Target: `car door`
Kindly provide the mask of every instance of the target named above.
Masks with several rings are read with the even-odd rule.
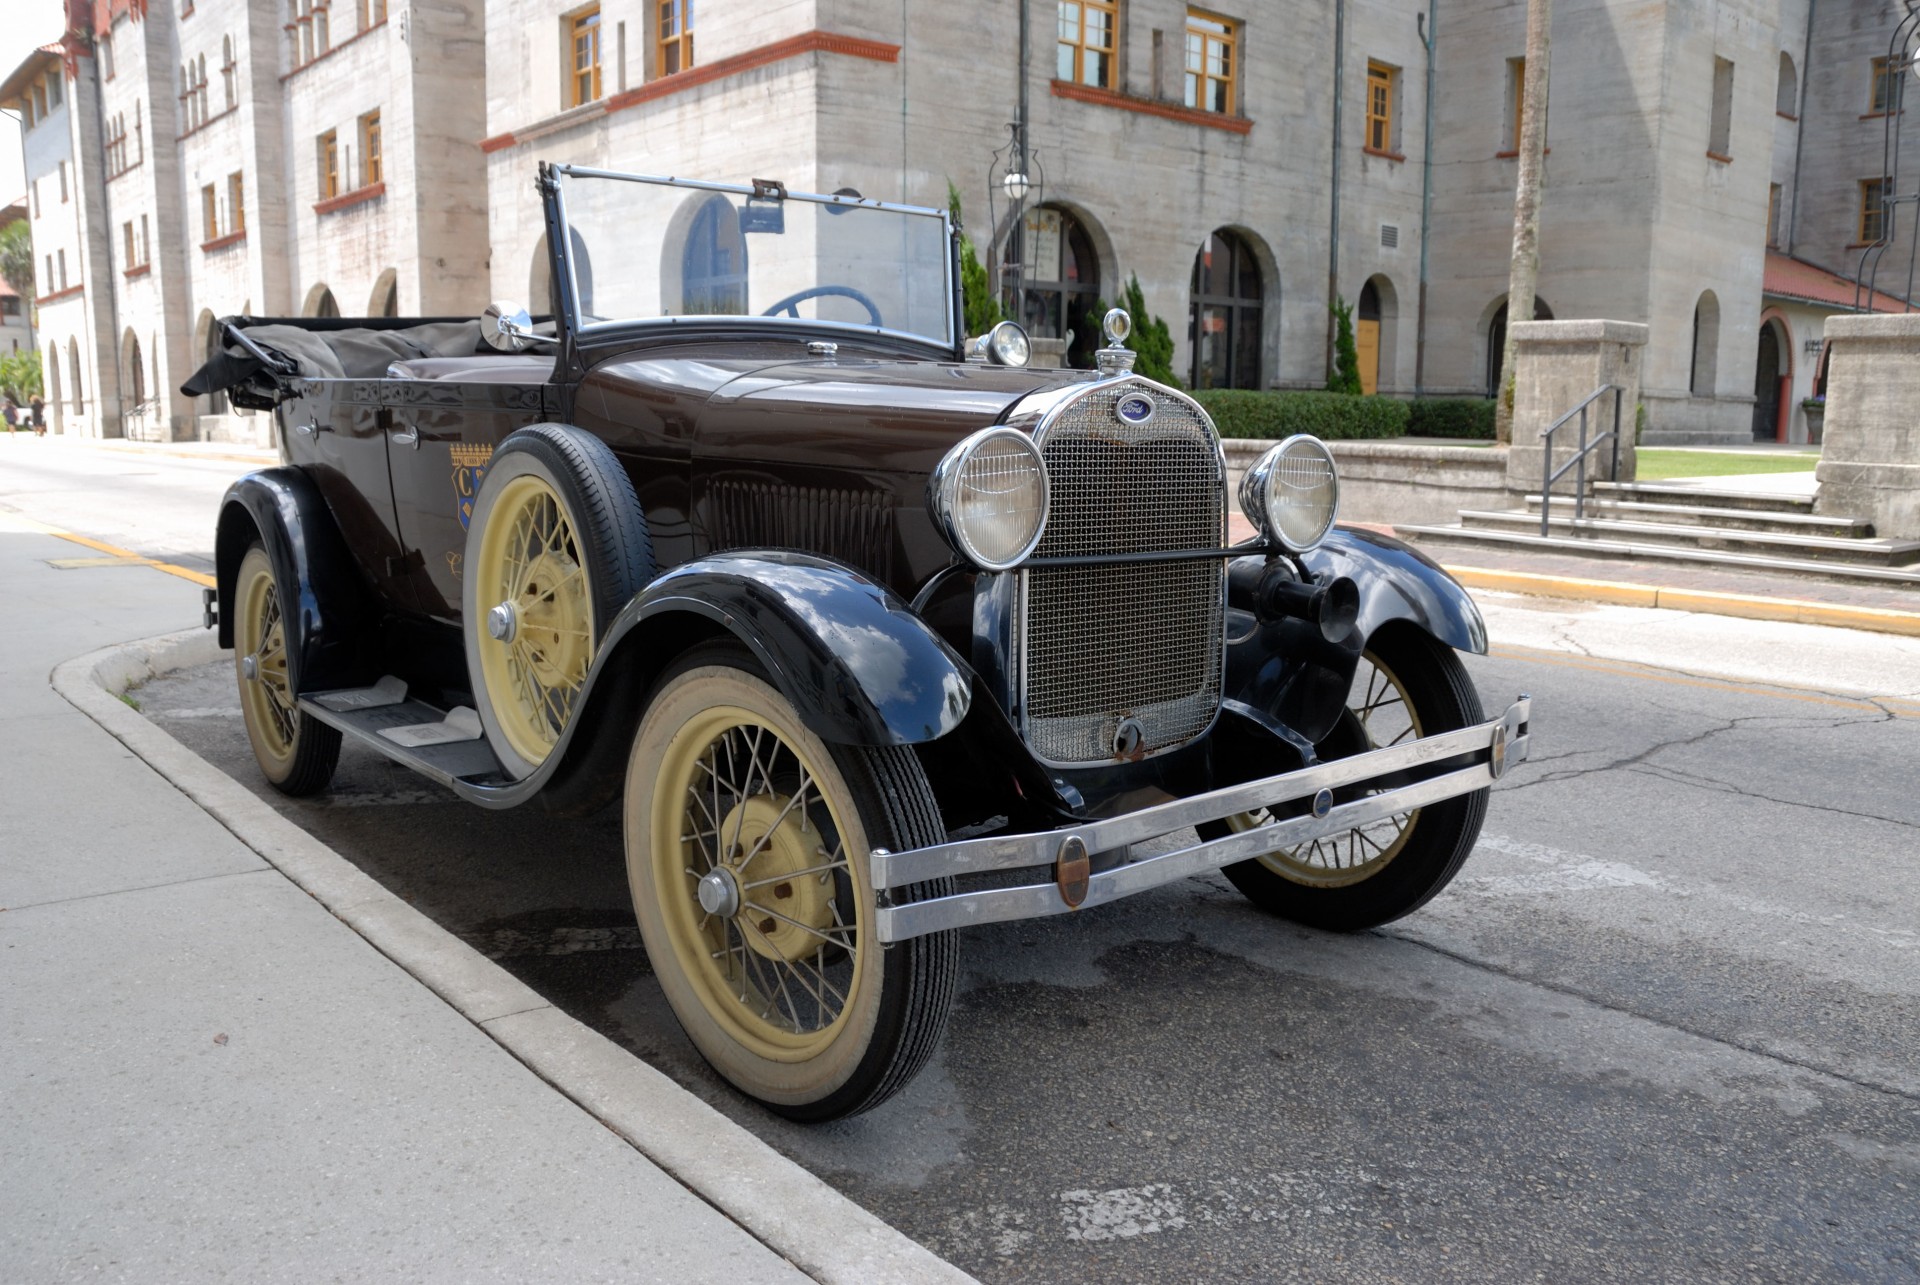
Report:
[[[544,404],[545,381],[552,360],[506,359],[525,363],[517,366],[496,362],[491,370],[476,369],[465,379],[458,370],[447,372],[449,377],[385,381],[384,400],[390,410],[386,441],[398,521],[398,536],[420,612],[434,619],[455,624],[460,620],[465,546],[475,498],[494,449],[511,431],[548,419]]]
[[[411,575],[407,567],[396,515],[389,465],[386,426],[376,380],[326,379],[306,381],[300,396],[281,407],[281,427],[292,461],[303,468],[318,487],[366,579],[386,606],[401,611],[418,610]]]

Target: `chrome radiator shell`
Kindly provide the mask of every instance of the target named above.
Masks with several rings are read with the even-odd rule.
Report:
[[[1020,573],[1017,609],[1019,727],[1035,757],[1054,767],[1086,767],[1141,759],[1179,748],[1208,731],[1218,713],[1224,668],[1225,562],[1218,558],[1029,567]],[[1226,533],[1225,460],[1216,431],[1196,402],[1139,376],[1099,381],[1050,406],[1033,433],[1049,470],[1052,511],[1034,558],[1095,558],[1222,548]],[[1123,400],[1150,400],[1153,413],[1142,423],[1127,423],[1116,410]]]

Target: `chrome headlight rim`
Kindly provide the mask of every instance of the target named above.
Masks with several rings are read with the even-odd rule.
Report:
[[[984,348],[992,364],[1013,368],[1024,368],[1030,364],[1032,357],[1031,340],[1022,326],[1008,318],[993,326],[984,337]]]
[[[1001,424],[972,433],[951,449],[936,466],[929,480],[929,504],[937,525],[944,538],[961,558],[977,569],[990,572],[1008,571],[1027,561],[1044,537],[1051,507],[1051,485],[1045,461],[1036,443],[1027,433]],[[965,467],[980,449],[995,442],[1013,444],[1030,457],[1040,482],[1040,512],[1033,532],[1013,557],[998,559],[983,554],[959,518],[959,488],[965,474]]]
[[[1269,543],[1276,543],[1295,555],[1308,552],[1322,544],[1338,520],[1340,495],[1339,471],[1331,450],[1324,441],[1311,434],[1295,434],[1281,441],[1264,453],[1242,477],[1238,497],[1242,511]],[[1273,489],[1276,484],[1279,462],[1302,449],[1325,459],[1332,496],[1326,519],[1311,541],[1300,542],[1289,538],[1274,516]]]

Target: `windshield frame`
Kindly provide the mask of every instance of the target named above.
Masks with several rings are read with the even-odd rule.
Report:
[[[884,338],[950,354],[963,354],[966,339],[958,289],[958,233],[948,210],[844,195],[787,191],[782,185],[760,180],[748,185],[608,170],[587,166],[552,163],[542,165],[543,188],[548,199],[548,239],[555,281],[560,292],[560,312],[570,342],[589,345],[616,335],[712,328],[716,323],[781,334],[796,330]],[[873,210],[938,219],[948,250],[943,259],[943,303],[949,336],[945,341],[929,335],[881,326],[807,318],[742,314],[617,318],[587,322],[581,312],[563,178],[623,181],[717,193],[748,198],[773,199]]]

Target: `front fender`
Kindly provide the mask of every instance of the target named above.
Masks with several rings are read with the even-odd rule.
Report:
[[[1390,536],[1359,528],[1335,528],[1322,544],[1302,558],[1316,578],[1326,575],[1346,575],[1359,587],[1360,603],[1356,632],[1366,639],[1390,621],[1408,620],[1456,650],[1485,655],[1488,644],[1485,624],[1477,606],[1464,588],[1427,555]]]
[[[269,558],[282,598],[283,617],[292,635],[287,649],[296,693],[355,685],[364,677],[360,660],[368,615],[365,591],[356,576],[353,559],[317,486],[298,468],[278,467],[247,474],[232,483],[222,499],[216,531],[216,578],[219,607],[217,637],[222,648],[233,647],[235,588],[239,566],[249,546],[258,539]]]
[[[649,584],[612,623],[602,647],[612,652],[625,634],[689,613],[724,627],[752,651],[809,728],[828,742],[871,745],[912,744],[935,740],[952,731],[967,714],[973,675],[950,647],[884,586],[844,565],[798,552],[742,551],[712,555],[674,568]]]
[[[1239,613],[1237,635],[1227,650],[1227,696],[1274,718],[1312,743],[1330,734],[1344,708],[1360,655],[1369,639],[1395,622],[1407,622],[1455,649],[1482,654],[1488,649],[1485,625],[1476,605],[1461,586],[1422,553],[1393,538],[1362,529],[1336,528],[1321,545],[1301,558],[1316,580],[1344,575],[1354,581],[1360,597],[1355,629],[1339,643],[1326,640],[1315,623],[1287,618],[1257,626],[1249,613]]]

